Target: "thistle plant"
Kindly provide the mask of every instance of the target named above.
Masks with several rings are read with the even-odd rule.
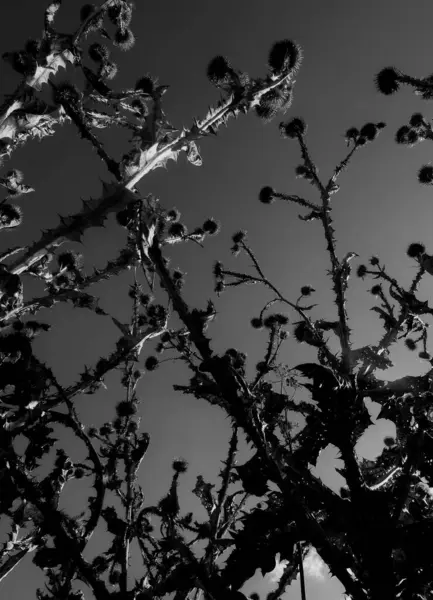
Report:
[[[5,170],[0,182],[6,193],[0,207],[0,228],[11,230],[22,224],[23,211],[16,201],[33,190],[20,169],[8,166],[16,149],[33,140],[54,135],[60,125],[72,125],[101,159],[111,178],[103,182],[100,197],[85,199],[79,213],[60,216],[60,222],[29,245],[12,247],[2,252],[0,270],[0,466],[1,480],[0,513],[7,527],[7,540],[0,548],[0,581],[31,552],[34,562],[46,575],[45,589],[37,591],[38,600],[84,598],[88,595],[76,586],[80,581],[97,600],[162,598],[175,591],[177,599],[186,598],[195,590],[211,598],[242,598],[235,574],[219,575],[216,562],[223,550],[234,544],[226,535],[241,517],[241,511],[249,495],[234,479],[238,427],[235,423],[217,494],[212,493],[213,486],[199,476],[194,492],[208,512],[209,522],[195,522],[191,514],[181,516],[177,493],[179,479],[189,466],[182,458],[173,462],[174,473],[169,491],[156,506],[146,506],[137,474],[150,443],[150,436],[141,429],[137,385],[144,372],[154,370],[160,361],[151,354],[142,364],[142,351],[147,342],[158,338],[161,350],[172,347],[191,365],[197,352],[191,353],[188,333],[170,327],[173,308],[179,312],[179,302],[200,344],[207,326],[216,314],[211,300],[205,310],[188,310],[180,295],[185,275],[179,270],[171,271],[161,249],[187,241],[202,246],[206,238],[217,233],[220,225],[210,217],[189,232],[175,209],[165,209],[151,193],[143,198],[137,187],[143,176],[184,154],[191,165],[200,166],[202,162],[197,140],[215,134],[234,117],[253,111],[266,122],[290,107],[295,76],[301,60],[301,49],[289,39],[275,43],[269,55],[267,76],[256,79],[232,66],[226,57],[216,57],[209,63],[207,76],[221,94],[220,100],[188,128],[176,129],[169,121],[164,110],[164,97],[168,88],[149,75],[141,75],[133,87],[118,91],[112,84],[118,69],[110,53],[129,50],[136,41],[131,26],[134,5],[126,0],[107,0],[99,5],[86,4],[79,10],[79,24],[73,33],[59,33],[54,22],[62,0],[50,2],[44,14],[44,30],[40,39],[27,41],[23,49],[5,53],[2,58],[22,77],[17,89],[5,97],[0,107],[0,164]],[[60,302],[89,310],[111,322],[121,334],[113,350],[83,371],[74,385],[61,386],[52,369],[35,356],[32,340],[50,329],[50,324],[27,318]],[[118,226],[127,229],[127,243],[105,266],[88,275],[84,271],[85,256],[72,249],[60,248],[65,244],[79,245],[87,228],[104,226],[109,213],[115,213]],[[112,420],[97,428],[82,424],[74,403],[79,394],[93,395],[103,384],[106,374],[119,369],[125,397],[116,404]],[[124,323],[102,309],[88,287],[126,271],[131,271],[134,279],[128,292],[132,305],[130,323]],[[96,495],[89,496],[87,511],[71,516],[58,507],[66,484],[72,480],[85,478]],[[130,147],[120,158],[109,155],[97,132],[110,127],[127,128],[131,133]],[[113,537],[110,547],[93,559],[83,557],[89,541],[102,520]],[[88,454],[82,462],[73,462],[54,435],[66,427]],[[143,565],[142,577],[134,582],[128,574],[132,543],[137,542]],[[44,295],[24,301],[25,279],[30,276],[44,283]],[[192,553],[195,542],[210,539],[204,558]],[[82,86],[58,77],[63,70],[80,74]],[[169,297],[165,305],[155,300],[156,281]],[[17,450],[16,441],[20,435],[26,442],[24,450]],[[154,533],[151,517],[159,521],[159,533]],[[37,475],[40,465],[49,469],[44,477]],[[51,94],[50,104],[41,97],[48,88]]]
[[[7,529],[7,541],[0,546],[0,581],[29,554],[46,576],[45,589],[36,591],[38,600],[83,598],[137,600],[172,597],[178,600],[246,600],[241,588],[259,568],[263,575],[275,570],[277,553],[285,563],[283,575],[267,599],[277,600],[300,573],[302,599],[306,598],[302,562],[313,547],[353,600],[428,598],[431,593],[431,558],[424,550],[431,532],[431,366],[425,375],[386,381],[375,376],[391,366],[390,349],[400,341],[430,364],[427,317],[433,309],[417,298],[419,283],[433,271],[432,258],[423,242],[413,242],[406,251],[417,270],[408,289],[399,284],[377,255],[355,269],[358,277],[375,279],[371,292],[384,330],[379,342],[355,349],[345,302],[357,255],[350,247],[341,257],[337,251],[333,217],[340,176],[358,152],[366,152],[385,126],[383,122],[369,122],[346,131],[347,151],[328,180],[322,178],[309,150],[307,124],[298,116],[282,122],[278,128],[286,143],[299,145],[301,160],[294,173],[312,187],[316,202],[266,186],[258,194],[263,205],[282,200],[297,207],[304,227],[320,226],[324,233],[335,312],[333,320],[316,316],[315,289],[307,281],[293,299],[286,296],[266,275],[244,229],[232,234],[232,256],[247,259],[250,271],[214,262],[215,294],[204,306],[189,306],[183,292],[187,276],[182,268],[171,268],[167,250],[177,244],[191,243],[200,247],[219,230],[219,223],[209,216],[203,223],[185,223],[178,209],[164,207],[152,193],[142,197],[137,186],[145,175],[184,154],[194,167],[203,162],[196,141],[214,134],[231,119],[253,110],[264,122],[289,109],[302,50],[290,39],[275,43],[268,57],[268,75],[254,79],[219,55],[208,64],[207,76],[222,95],[217,104],[188,128],[176,129],[164,114],[166,88],[149,75],[142,75],[133,87],[117,92],[112,83],[118,69],[110,53],[129,50],[134,43],[132,2],[121,0],[81,6],[78,28],[71,35],[57,32],[54,20],[62,2],[51,2],[45,13],[43,37],[2,56],[23,78],[19,86],[0,106],[0,156],[3,166],[13,159],[14,150],[33,139],[54,135],[60,125],[70,125],[97,152],[109,174],[98,197],[85,200],[79,213],[60,216],[60,222],[29,245],[8,248],[0,254],[0,513]],[[152,439],[141,427],[138,381],[174,360],[183,362],[191,375],[188,385],[175,384],[174,389],[220,408],[230,423],[232,433],[217,485],[199,474],[192,492],[199,500],[207,517],[201,521],[182,511],[178,485],[188,468],[187,459],[174,459],[170,487],[158,503],[148,504],[137,477]],[[111,352],[86,368],[73,385],[62,387],[52,369],[34,355],[33,340],[48,331],[51,325],[29,317],[60,302],[91,311],[117,328],[120,336]],[[270,296],[250,325],[267,333],[263,355],[249,376],[247,355],[235,347],[216,353],[209,331],[218,314],[218,298],[229,286],[264,285]],[[104,227],[111,212],[128,236],[125,246],[102,268],[84,273],[85,256],[76,250],[87,228]],[[81,422],[75,404],[80,394],[92,395],[101,388],[108,373],[119,370],[124,394],[112,409],[112,418],[97,428]],[[18,166],[7,166],[0,180],[6,194],[0,206],[0,228],[12,230],[20,225],[23,213],[16,199],[34,190]],[[354,447],[372,421],[365,402],[368,397],[381,405],[381,416],[396,424],[396,438],[385,437],[382,453],[372,462],[358,457]],[[88,287],[130,270],[131,282],[125,294],[132,306],[128,323],[103,309]],[[347,484],[337,494],[310,471],[324,448],[334,444],[344,465],[339,471]],[[91,488],[86,511],[74,516],[58,507],[67,482],[85,478]],[[97,132],[115,126],[131,130],[130,146],[120,158],[109,155]],[[429,81],[410,78],[387,68],[376,79],[384,93],[396,91],[401,83],[411,84],[427,98]],[[293,343],[309,345],[318,360],[289,366],[280,358],[283,346]],[[416,114],[396,141],[410,144],[430,136],[429,122]],[[86,554],[89,540],[103,523],[111,537],[110,545],[92,559]],[[88,454],[75,463],[61,445],[59,432],[67,429]],[[44,295],[23,301],[27,276],[44,283]],[[132,581],[129,564],[135,547],[143,564],[139,579]],[[236,459],[241,434],[254,452],[242,465]],[[68,80],[58,81],[59,69],[76,70],[84,83],[81,87]],[[301,414],[307,424],[296,433],[288,412]],[[420,182],[431,184],[429,168],[424,166]],[[302,388],[312,394],[309,402],[295,397]],[[50,88],[51,104],[42,100],[40,92]],[[17,439],[25,438],[25,449],[18,449]]]
[[[308,210],[298,217],[303,221],[322,225],[330,264],[329,274],[337,317],[333,320],[312,317],[317,305],[309,301],[316,290],[304,284],[297,299],[287,298],[266,276],[244,230],[233,234],[232,254],[246,257],[252,266],[252,273],[225,267],[219,260],[214,266],[215,290],[218,295],[233,286],[258,284],[266,287],[271,297],[251,323],[254,329],[267,329],[268,340],[262,359],[256,366],[256,376],[246,376],[246,355],[234,348],[216,355],[196,309],[191,311],[182,298],[181,291],[170,285],[170,275],[158,250],[149,252],[157,273],[189,335],[187,347],[172,343],[164,347],[180,354],[193,372],[189,385],[175,385],[175,389],[220,406],[243,431],[256,454],[235,470],[244,490],[268,503],[250,511],[241,529],[231,531],[236,545],[226,562],[222,577],[235,577],[234,584],[240,589],[260,565],[263,572],[273,571],[277,552],[288,563],[279,593],[296,577],[305,549],[312,546],[343,585],[348,597],[361,599],[392,598],[427,598],[431,590],[431,559],[421,550],[420,539],[430,531],[432,507],[428,490],[432,487],[431,474],[431,356],[427,348],[428,317],[433,311],[428,302],[417,299],[418,286],[431,267],[431,257],[422,243],[414,242],[407,248],[407,256],[414,261],[417,271],[408,289],[399,284],[376,255],[370,258],[369,265],[360,264],[355,271],[359,277],[377,280],[370,290],[377,303],[371,308],[382,319],[384,332],[378,343],[354,348],[345,304],[354,260],[358,255],[354,251],[338,256],[332,214],[340,176],[359,151],[376,139],[386,124],[379,122],[351,128],[346,133],[348,150],[327,181],[320,178],[307,143],[306,122],[297,117],[280,124],[281,136],[299,145],[302,162],[295,170],[296,176],[304,178],[317,194],[318,202],[264,187],[258,197],[266,205],[280,199]],[[395,423],[396,438],[385,438],[382,453],[373,461],[359,457],[354,448],[372,421],[364,399],[368,397],[381,405],[380,417]],[[376,373],[391,368],[390,349],[400,340],[428,364],[425,375],[403,377],[392,382],[377,378]],[[347,483],[337,495],[309,470],[329,443],[336,447],[345,466],[337,470]],[[289,322],[295,342],[309,344],[317,355],[317,362],[299,364],[290,368],[279,360],[280,351],[289,336]],[[305,418],[306,426],[294,436],[286,411],[298,413]],[[310,392],[312,402],[296,401],[289,390],[302,387]],[[269,482],[278,490],[270,491]],[[336,342],[339,350],[331,349]]]

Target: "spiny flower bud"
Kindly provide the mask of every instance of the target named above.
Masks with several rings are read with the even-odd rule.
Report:
[[[313,292],[317,291],[312,287],[308,285],[301,287],[301,294],[304,296],[310,296],[312,292]]]
[[[132,402],[128,401],[125,400],[118,403],[116,407],[116,412],[119,418],[132,416],[137,413],[137,408]]]
[[[262,319],[258,317],[253,317],[250,322],[253,328],[256,329],[262,329],[264,325],[264,323]]]
[[[367,123],[361,128],[360,135],[364,137],[369,141],[373,141],[377,136],[379,131],[378,130],[378,129],[374,123]]]
[[[174,270],[172,274],[173,279],[176,280],[181,280],[185,275],[186,274],[179,270]]]
[[[106,46],[99,43],[94,43],[89,46],[88,51],[89,57],[94,61],[99,63],[108,59],[110,54],[109,50]]]
[[[410,125],[413,127],[419,127],[425,124],[424,118],[422,114],[420,113],[414,113],[411,117],[409,121]]]
[[[261,99],[259,104],[255,106],[255,112],[258,117],[266,122],[270,121],[275,117],[279,111],[278,107],[272,105],[267,103],[265,97],[263,103]]]
[[[372,256],[370,259],[370,263],[372,266],[376,266],[379,265],[379,258],[376,256]]]
[[[347,129],[345,136],[346,141],[356,141],[360,133],[358,129],[354,127]]]
[[[224,291],[226,286],[225,285],[223,281],[218,281],[215,286],[214,290],[217,295],[219,295]]]
[[[412,339],[410,338],[406,338],[405,343],[406,347],[410,350],[412,351],[416,350],[417,346],[416,342]]]
[[[418,180],[420,183],[428,185],[433,183],[433,166],[429,165],[424,165],[418,172]]]
[[[186,472],[188,467],[188,463],[186,460],[182,459],[175,459],[172,464],[172,466],[173,470],[177,473],[184,473]]]
[[[22,212],[20,207],[16,205],[12,205],[8,203],[0,204],[0,229],[4,229],[16,227],[20,225],[22,221]]]
[[[143,294],[140,295],[140,303],[145,307],[146,307],[153,301],[153,297],[151,295],[143,293]]]
[[[246,231],[242,230],[241,230],[237,232],[232,236],[232,240],[234,244],[239,244],[246,239]]]
[[[215,235],[219,232],[220,226],[218,222],[211,218],[206,220],[203,224],[202,229],[209,235]]]
[[[135,87],[136,92],[137,91],[139,90],[150,95],[154,94],[156,82],[155,81],[150,75],[145,75],[137,80]]]
[[[280,74],[283,72],[288,72],[299,68],[302,58],[302,52],[300,46],[291,40],[285,39],[274,44],[271,49],[268,59],[268,64],[273,74]]]
[[[311,175],[311,171],[308,168],[303,165],[298,165],[295,169],[295,173],[297,177],[302,177],[306,179],[311,179],[312,173]]]
[[[287,316],[283,314],[279,313],[274,314],[270,315],[264,319],[263,323],[265,327],[270,329],[277,325],[283,326],[287,324],[289,320]]]
[[[365,277],[365,276],[367,273],[367,267],[364,265],[359,265],[357,269],[357,276],[361,278]]]
[[[214,276],[218,278],[222,278],[223,276],[223,265],[220,261],[216,261],[213,268],[213,272]]]
[[[256,369],[259,374],[264,374],[271,370],[265,361],[261,361],[256,364]]]
[[[290,121],[286,123],[280,123],[279,129],[282,136],[286,138],[295,139],[299,136],[305,135],[307,127],[305,122],[302,118],[296,117]]]
[[[408,248],[406,252],[407,256],[411,258],[417,258],[421,255],[425,253],[426,249],[424,244],[420,243],[411,243]]]
[[[179,210],[175,208],[168,210],[166,214],[166,220],[173,223],[178,222],[180,218],[181,214]]]
[[[177,222],[173,223],[172,223],[168,230],[168,234],[172,237],[180,238],[181,237],[185,236],[187,233],[187,229],[185,225],[181,223]]]
[[[225,84],[229,83],[232,78],[233,70],[227,58],[222,56],[215,56],[210,62],[207,68],[207,76],[211,83],[217,86],[225,85]]]
[[[259,201],[266,204],[270,204],[275,201],[275,192],[272,187],[268,186],[264,186],[261,190],[259,194]]]
[[[377,285],[372,286],[371,291],[370,289],[372,295],[377,296],[381,294],[382,290],[382,288],[380,284],[375,284]]]
[[[396,133],[395,138],[396,143],[401,144],[405,144],[412,145],[418,141],[419,137],[416,131],[412,129],[407,126],[403,126],[398,129]]]
[[[144,365],[145,367],[148,371],[152,371],[156,369],[157,368],[159,363],[158,359],[154,356],[149,356],[145,361]]]
[[[375,83],[377,88],[382,94],[386,95],[390,95],[394,93],[399,89],[400,85],[400,81],[401,73],[397,71],[394,67],[388,67],[381,70],[377,75],[375,79]]]
[[[124,51],[128,51],[134,46],[135,42],[135,37],[133,33],[129,28],[125,27],[117,30],[114,36],[113,44],[117,46],[120,50]]]
[[[70,104],[77,102],[81,99],[81,94],[78,88],[73,84],[68,81],[63,81],[57,85],[57,88],[53,92],[53,99],[56,104],[61,104],[65,102]]]

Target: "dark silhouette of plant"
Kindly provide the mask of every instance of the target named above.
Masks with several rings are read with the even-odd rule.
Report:
[[[356,252],[337,255],[331,199],[339,190],[338,180],[356,153],[374,141],[386,124],[370,122],[346,132],[348,150],[328,181],[321,178],[307,146],[307,124],[298,116],[280,124],[280,135],[300,148],[301,162],[294,172],[314,188],[316,202],[265,187],[258,194],[262,204],[283,200],[307,210],[299,219],[322,226],[330,262],[329,274],[336,310],[335,320],[314,317],[313,288],[305,283],[295,301],[286,297],[266,276],[244,230],[233,233],[232,255],[248,258],[250,272],[214,263],[215,294],[240,285],[261,284],[269,291],[269,300],[251,321],[252,328],[266,330],[268,341],[252,377],[247,375],[247,356],[236,348],[214,352],[208,326],[217,316],[216,299],[202,308],[190,306],[183,297],[184,272],[170,268],[165,248],[188,241],[200,245],[220,226],[213,218],[189,230],[176,209],[165,209],[152,194],[143,198],[136,187],[147,173],[184,153],[192,165],[202,164],[196,140],[216,132],[231,117],[253,110],[266,122],[289,107],[302,52],[289,39],[275,43],[269,55],[267,77],[253,79],[219,55],[209,63],[207,76],[223,95],[217,106],[179,132],[169,122],[164,111],[165,87],[146,74],[131,89],[116,91],[110,84],[117,71],[104,40],[125,51],[133,46],[132,4],[125,0],[109,0],[98,6],[85,4],[80,11],[81,23],[74,34],[59,34],[53,26],[60,0],[46,8],[43,39],[27,41],[25,48],[2,56],[23,77],[20,85],[0,106],[0,156],[5,162],[16,148],[33,138],[53,135],[58,124],[72,123],[96,151],[113,178],[104,184],[100,197],[87,199],[79,213],[60,217],[60,223],[27,247],[13,247],[0,254],[0,514],[8,526],[8,539],[0,549],[0,581],[29,553],[46,575],[46,589],[37,591],[38,600],[86,598],[76,581],[84,583],[97,600],[145,600],[161,598],[220,600],[246,600],[240,589],[259,568],[263,574],[274,571],[277,553],[285,563],[284,574],[267,599],[278,599],[300,571],[302,600],[306,600],[301,562],[313,547],[353,600],[427,599],[433,591],[431,557],[425,550],[432,528],[432,415],[430,405],[433,360],[427,349],[427,317],[433,310],[416,296],[421,278],[433,272],[432,259],[421,242],[413,242],[406,251],[418,269],[408,290],[401,286],[376,256],[357,267],[357,276],[376,279],[371,291],[385,331],[378,343],[353,349],[345,301]],[[138,383],[145,370],[138,368],[144,345],[157,337],[156,356],[148,353],[143,366],[151,373],[173,358],[186,363],[191,375],[188,385],[174,385],[176,390],[220,407],[230,420],[232,434],[217,486],[198,475],[194,490],[208,517],[202,522],[182,512],[178,495],[179,480],[189,467],[184,459],[174,459],[171,486],[158,503],[147,506],[137,476],[151,438],[140,429]],[[74,385],[62,387],[51,369],[34,355],[32,340],[50,325],[26,317],[65,301],[110,319],[121,334],[112,352],[84,371]],[[127,244],[105,267],[85,276],[82,256],[71,250],[58,250],[65,243],[79,243],[86,228],[103,227],[110,212],[127,232]],[[81,423],[73,401],[80,393],[93,394],[103,385],[106,374],[117,367],[121,372],[125,395],[116,405],[114,418],[96,429]],[[128,294],[132,304],[130,323],[123,323],[102,309],[88,287],[128,269],[134,276]],[[396,425],[396,438],[385,437],[383,451],[374,462],[358,458],[354,447],[372,421],[364,399],[370,398],[381,405],[380,415]],[[391,366],[390,347],[401,340],[431,366],[425,375],[383,382],[375,373]],[[0,206],[0,227],[10,229],[20,225],[22,212],[13,200],[32,191],[20,170],[12,168],[0,180],[7,194]],[[337,495],[310,471],[321,451],[331,443],[336,447],[345,466],[339,471],[347,483]],[[91,487],[87,511],[73,516],[58,507],[66,482],[86,477]],[[111,126],[127,127],[133,134],[131,149],[120,159],[109,156],[96,131]],[[296,342],[310,345],[318,360],[289,367],[280,360],[280,351],[289,336],[289,324]],[[394,93],[402,82],[411,85],[428,98],[429,80],[414,80],[389,67],[377,76],[377,86],[385,93]],[[109,547],[93,559],[84,558],[88,541],[102,521],[112,537]],[[66,427],[87,451],[84,461],[74,463],[55,436]],[[399,142],[429,136],[429,125],[421,115],[413,115],[409,127],[396,135]],[[52,81],[59,69],[73,66],[81,72],[85,87]],[[44,281],[46,295],[23,302],[25,275]],[[132,582],[128,574],[133,542],[144,564],[139,581]],[[238,436],[242,433],[254,452],[241,466],[236,461]],[[306,425],[295,434],[288,411],[303,415]],[[38,95],[44,85],[52,88],[52,105],[47,105]],[[310,401],[298,401],[295,392],[302,387],[312,395]],[[420,182],[431,183],[429,167],[423,167]],[[15,443],[20,435],[27,443],[21,452]],[[43,464],[49,471],[42,478],[36,469]],[[101,41],[90,43],[86,37],[92,32]]]
[[[73,34],[59,33],[53,25],[62,0],[55,0],[46,8],[42,39],[28,41],[23,49],[3,54],[3,58],[23,77],[19,86],[0,106],[0,165],[10,158],[14,150],[32,139],[53,135],[58,125],[72,122],[81,137],[91,144],[113,178],[103,183],[101,196],[84,201],[80,213],[60,217],[59,226],[42,232],[40,239],[25,247],[13,247],[1,253],[0,278],[0,513],[10,531],[0,550],[0,581],[30,552],[34,552],[33,563],[46,573],[46,589],[37,591],[38,599],[84,599],[84,592],[76,588],[76,580],[85,583],[97,600],[159,598],[175,592],[176,598],[186,598],[194,588],[215,599],[244,597],[238,590],[238,573],[221,575],[215,560],[236,542],[227,536],[242,519],[241,511],[250,494],[238,483],[235,470],[238,425],[233,424],[233,433],[218,492],[200,476],[194,491],[208,512],[208,522],[196,522],[191,514],[181,515],[177,494],[178,480],[188,467],[183,459],[173,461],[174,474],[169,491],[156,506],[147,506],[136,476],[150,443],[149,434],[140,431],[139,402],[135,386],[145,371],[137,366],[144,344],[158,337],[162,348],[175,348],[191,366],[196,358],[185,330],[170,329],[172,302],[165,307],[144,291],[138,275],[154,293],[156,278],[178,305],[185,274],[177,270],[171,272],[162,254],[162,247],[188,241],[201,245],[206,237],[217,233],[220,225],[211,218],[189,232],[175,209],[164,209],[151,194],[143,198],[136,186],[146,174],[184,153],[191,164],[199,166],[202,161],[196,141],[217,131],[232,118],[252,110],[266,122],[291,106],[294,78],[301,60],[301,50],[292,40],[279,41],[270,51],[267,76],[256,79],[233,67],[225,57],[217,57],[209,63],[207,75],[222,95],[217,105],[180,132],[170,124],[164,111],[164,94],[168,90],[148,74],[139,78],[134,88],[117,91],[110,83],[118,71],[105,40],[124,52],[133,46],[132,3],[125,0],[107,0],[99,6],[87,4],[80,8],[81,23]],[[82,373],[76,385],[61,387],[52,370],[33,354],[32,340],[51,326],[27,317],[63,301],[110,318],[121,334],[114,350]],[[82,256],[72,250],[58,250],[65,243],[79,243],[86,228],[104,227],[108,213],[115,212],[118,225],[127,229],[127,244],[105,267],[85,276]],[[105,374],[116,368],[121,370],[125,396],[116,406],[116,417],[97,429],[81,423],[73,403],[78,394],[94,394],[104,383]],[[135,279],[128,293],[133,305],[130,323],[123,323],[99,307],[98,299],[87,291],[90,286],[132,268]],[[13,229],[21,224],[22,212],[15,199],[33,191],[18,168],[7,170],[0,180],[7,193],[0,206],[0,229]],[[72,516],[58,508],[61,495],[70,479],[88,479],[95,493],[88,498],[88,511]],[[109,155],[96,132],[112,126],[124,127],[132,132],[131,149],[119,159]],[[102,520],[113,539],[108,549],[90,561],[83,556],[89,540]],[[73,463],[55,436],[66,427],[88,451],[83,463]],[[211,301],[205,310],[187,310],[188,322],[202,344],[207,325],[216,315]],[[131,583],[128,571],[132,542],[137,542],[143,563],[141,580]],[[24,302],[23,290],[25,275],[44,281],[46,294]],[[53,82],[60,69],[74,68],[85,81],[82,89],[68,80]],[[204,556],[193,554],[192,547],[199,540],[210,540]],[[150,372],[159,366],[158,358],[149,355],[143,366]],[[41,99],[40,90],[51,87],[51,105]],[[26,440],[25,449],[19,452],[14,444],[19,435]],[[40,465],[50,468],[44,478],[36,474]],[[268,569],[262,550],[256,561]],[[48,454],[56,447],[53,465]],[[151,516],[160,526],[156,534]],[[88,42],[89,33],[100,40]]]

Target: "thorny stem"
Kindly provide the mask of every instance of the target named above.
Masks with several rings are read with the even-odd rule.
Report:
[[[291,499],[294,512],[308,532],[309,538],[318,550],[323,560],[332,567],[334,573],[340,580],[348,592],[352,594],[354,600],[367,600],[365,593],[361,587],[344,567],[340,552],[328,539],[322,528],[301,499],[301,494],[293,492],[299,488],[293,477],[294,472],[291,465],[286,466],[292,476],[285,475],[285,469],[281,467],[275,456],[267,448],[263,449],[263,441],[259,433],[250,421],[241,411],[235,411],[235,407],[238,402],[236,391],[232,388],[233,383],[229,384],[219,367],[211,368],[212,375],[221,388],[222,395],[226,397],[225,407],[252,440],[269,465],[269,476],[280,488],[284,495]],[[212,354],[208,340],[192,318],[188,308],[172,281],[165,265],[156,238],[148,252],[161,282],[172,300],[174,309],[189,330],[193,341],[204,360],[211,358]],[[302,476],[303,485],[305,481]]]
[[[348,163],[357,146],[353,148],[346,158],[337,168],[326,189],[320,180],[302,135],[298,135],[298,139],[301,149],[302,157],[307,167],[313,176],[313,180],[320,193],[323,207],[320,216],[324,229],[327,247],[331,259],[332,269],[332,274],[340,324],[339,336],[342,350],[342,360],[343,366],[346,372],[350,372],[350,362],[349,358],[350,348],[350,330],[348,326],[348,319],[345,306],[346,301],[340,274],[340,270],[342,266],[336,255],[335,240],[333,235],[334,231],[331,225],[332,220],[330,216],[330,186],[334,184],[339,173]]]

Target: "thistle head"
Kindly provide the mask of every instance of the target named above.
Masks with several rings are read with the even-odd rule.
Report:
[[[0,206],[0,229],[5,229],[12,228],[16,227],[20,225],[22,221],[22,211],[20,207],[16,205],[12,205],[8,203],[5,203]]]
[[[433,182],[433,166],[431,165],[423,165],[418,172],[418,181],[423,184],[427,185],[431,185]]]
[[[259,194],[259,201],[262,203],[266,204],[270,204],[274,202],[275,200],[275,192],[272,187],[268,186],[264,186],[261,190]]]
[[[144,364],[145,369],[149,371],[153,371],[157,368],[159,363],[158,359],[154,356],[150,355],[152,356],[147,357]]]
[[[229,84],[233,80],[233,76],[234,72],[232,67],[229,61],[226,57],[222,56],[217,56],[212,59],[208,65],[207,70],[207,76],[210,82],[214,85],[218,87],[223,86]]]
[[[286,123],[280,123],[279,129],[282,137],[290,139],[295,139],[304,136],[308,127],[305,122],[302,118],[296,117]]]
[[[407,249],[406,253],[408,257],[413,258],[419,258],[424,254],[426,250],[425,245],[421,243],[415,242],[416,243],[411,243]]]
[[[210,218],[203,223],[202,228],[205,233],[209,235],[215,235],[219,232],[220,228],[220,224],[214,219]]]
[[[295,71],[299,68],[302,60],[302,51],[300,46],[296,42],[286,39],[276,42],[271,49],[268,58],[268,64],[271,71],[274,75],[279,75],[283,73],[289,73]]]
[[[385,95],[389,95],[393,94],[399,90],[400,84],[402,74],[393,67],[388,67],[383,69],[376,75],[375,80],[376,87],[378,91]]]
[[[147,94],[151,95],[155,92],[156,83],[157,83],[155,79],[149,75],[145,75],[138,79],[135,86],[135,90],[137,91],[139,90]]]
[[[88,51],[89,57],[94,61],[99,63],[105,61],[109,58],[110,53],[108,47],[102,44],[95,42],[89,46]]]
[[[124,27],[125,28],[120,28],[116,30],[113,41],[113,44],[123,51],[127,51],[131,49],[135,43],[135,37],[131,29]]]

